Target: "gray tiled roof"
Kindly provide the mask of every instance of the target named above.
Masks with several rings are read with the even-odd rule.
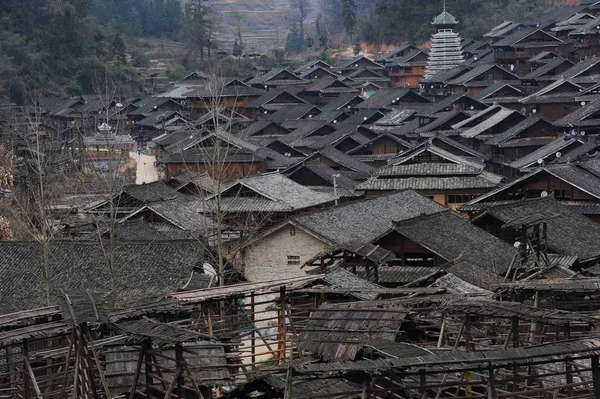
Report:
[[[511,128],[502,133],[495,136],[491,139],[486,142],[486,144],[491,145],[498,145],[503,143],[517,136],[521,133],[528,129],[536,124],[541,121],[546,121],[542,118],[537,116],[530,115],[525,119],[520,122]]]
[[[483,230],[467,222],[460,215],[448,210],[441,213],[425,216],[421,216],[395,224],[395,230],[404,236],[430,250],[450,262],[458,261],[472,264],[499,275],[506,272],[511,264],[516,248],[495,237]]]
[[[351,156],[344,153],[332,147],[326,147],[318,151],[318,153],[345,167],[351,170],[367,175],[374,172],[375,168],[356,159]]]
[[[508,165],[514,168],[519,169],[529,167],[533,165],[537,166],[538,159],[545,159],[553,156],[557,153],[568,147],[583,145],[580,141],[575,139],[565,140],[565,136],[561,136],[550,143],[525,156],[514,161]]]
[[[372,178],[363,183],[359,184],[356,188],[358,190],[384,191],[392,191],[404,189],[425,190],[446,190],[469,189],[491,189],[497,187],[500,183],[491,179],[482,178],[483,174],[479,176],[463,176],[441,177],[418,177],[396,178]]]
[[[458,24],[458,20],[451,14],[449,13],[444,9],[442,13],[435,17],[432,23],[434,25],[453,25]]]
[[[349,203],[344,205],[291,218],[292,223],[305,228],[323,239],[330,244],[340,244],[353,241],[362,242],[369,242],[392,228],[393,222],[410,218],[423,214],[429,214],[444,211],[446,208],[412,190],[402,191],[369,199]]]
[[[560,203],[551,196],[543,198],[530,199],[509,204],[489,207],[486,213],[505,223],[524,217],[536,214],[542,210],[557,216],[546,220],[548,227],[548,243],[550,251],[565,255],[573,255],[578,257],[582,260],[600,256],[600,225],[587,218],[571,210],[569,206]]]
[[[475,167],[467,165],[451,163],[421,163],[419,164],[404,164],[385,166],[378,170],[374,175],[381,176],[442,176],[473,175],[478,175],[483,169],[483,165],[480,167]]]
[[[596,198],[600,199],[600,179],[594,175],[575,165],[571,164],[565,165],[551,165],[542,168],[538,168],[514,181],[477,198],[469,202],[466,206],[470,206],[481,202],[485,202],[488,198],[494,198],[494,196],[504,191],[510,190],[514,186],[522,182],[531,178],[535,178],[538,173],[547,173],[556,177],[565,182],[574,186],[584,192]]]
[[[131,299],[163,294],[181,287],[189,277],[193,266],[203,263],[204,255],[202,246],[195,240],[125,241],[120,239],[116,244],[114,260],[112,267],[117,286],[117,295]],[[54,296],[62,290],[66,292],[90,290],[100,292],[107,292],[111,290],[111,277],[107,260],[107,242],[101,245],[100,241],[68,241],[56,240],[49,243],[49,261],[50,283]],[[44,252],[42,244],[38,242],[0,242],[0,297],[2,302],[9,302],[17,308],[30,308],[44,304],[47,284],[45,279]]]
[[[221,207],[224,212],[255,212],[259,211],[270,212],[288,212],[317,206],[333,202],[335,197],[326,194],[314,191],[294,181],[279,173],[269,173],[240,179],[223,190],[221,200]],[[235,195],[245,187],[257,194],[251,197],[245,195],[241,196]],[[217,200],[208,199],[209,204]],[[216,207],[209,207],[207,209],[216,209]]]

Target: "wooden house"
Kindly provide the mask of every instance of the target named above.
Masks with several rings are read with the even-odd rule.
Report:
[[[458,77],[448,81],[446,83],[450,92],[456,94],[465,94],[471,96],[475,95],[492,84],[500,81],[504,81],[507,83],[519,84],[520,82],[519,77],[495,64],[483,64]]]
[[[405,152],[390,160],[388,165],[377,170],[373,177],[356,187],[360,190],[365,191],[367,196],[372,196],[391,191],[398,190],[411,187],[442,205],[457,209],[460,205],[493,189],[501,183],[502,177],[484,171],[484,164],[476,161],[460,157],[426,142]]]
[[[507,36],[492,44],[494,51],[495,62],[500,65],[513,66],[514,70],[520,73],[527,71],[527,60],[544,51],[551,51],[561,56],[568,56],[573,46],[566,41],[562,40],[543,30],[535,27],[524,27],[517,29]]]
[[[425,68],[427,63],[428,57],[427,53],[421,50],[416,49],[401,56],[388,59],[385,65],[388,75],[391,80],[391,87],[417,88],[425,75]]]
[[[268,90],[269,89],[284,88],[303,87],[310,82],[302,78],[286,68],[276,68],[264,74],[256,76],[247,82],[251,87]]]

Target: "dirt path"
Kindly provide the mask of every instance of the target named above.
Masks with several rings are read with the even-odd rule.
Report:
[[[137,152],[130,152],[130,156],[137,161],[136,184],[148,183],[153,182],[158,180],[158,175],[157,170],[154,165],[155,157],[150,155],[142,154],[138,155]]]

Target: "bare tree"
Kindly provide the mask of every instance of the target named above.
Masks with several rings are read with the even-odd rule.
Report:
[[[212,187],[214,194],[210,196],[197,195],[196,208],[199,212],[212,218],[215,224],[214,232],[208,239],[200,241],[201,245],[208,245],[207,252],[215,264],[218,275],[219,284],[224,284],[227,278],[226,259],[232,261],[237,257],[244,244],[255,237],[261,229],[268,224],[272,213],[256,214],[242,214],[230,212],[224,205],[228,199],[223,195],[236,179],[245,177],[244,173],[236,169],[236,164],[232,161],[241,151],[234,143],[239,139],[232,134],[232,128],[235,122],[237,98],[232,99],[230,105],[226,106],[223,102],[224,83],[228,80],[220,78],[218,64],[212,64],[213,68],[208,79],[203,88],[204,93],[197,96],[204,99],[201,105],[209,116],[206,123],[209,129],[190,123],[185,129],[190,132],[190,137],[195,137],[199,142],[192,147],[202,159],[202,161],[186,162],[182,151],[182,159],[187,169],[207,174],[212,180]],[[240,197],[242,193],[238,192],[229,195]]]

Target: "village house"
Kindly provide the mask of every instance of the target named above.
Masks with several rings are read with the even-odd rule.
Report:
[[[392,227],[394,221],[400,221],[424,214],[429,214],[443,211],[444,207],[411,190],[405,190],[370,199],[347,203],[340,206],[293,217],[281,224],[261,234],[243,247],[240,262],[244,274],[249,281],[261,281],[276,276],[298,276],[306,273],[300,267],[306,262],[329,246],[354,241],[367,243],[384,233]]]

